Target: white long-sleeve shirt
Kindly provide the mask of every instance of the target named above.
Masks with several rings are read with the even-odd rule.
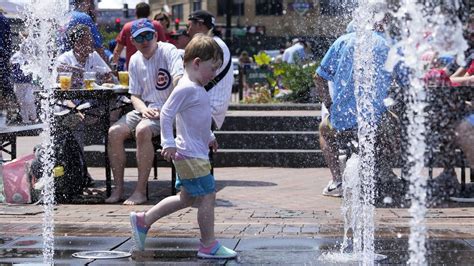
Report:
[[[163,148],[176,147],[178,152],[183,155],[195,158],[201,158],[208,159],[209,147],[209,142],[215,138],[210,130],[211,126],[211,109],[209,95],[203,87],[190,80],[186,73],[180,80],[178,84],[171,94],[161,110],[160,116],[161,138],[161,144]],[[173,135],[173,121],[176,116],[176,140]]]

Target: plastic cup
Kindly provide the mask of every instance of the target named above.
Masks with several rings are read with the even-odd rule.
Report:
[[[93,90],[93,84],[96,80],[96,72],[85,72],[84,75],[84,81],[85,89],[89,90]]]
[[[129,84],[129,76],[128,71],[119,71],[118,74],[120,85],[124,86],[128,86]]]
[[[69,90],[71,87],[71,81],[72,73],[68,72],[61,72],[58,74],[59,78],[60,86],[61,90]]]

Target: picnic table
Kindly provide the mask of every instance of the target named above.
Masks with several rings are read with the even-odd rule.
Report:
[[[95,101],[97,105],[104,108],[104,112],[99,115],[98,131],[97,133],[104,137],[104,160],[105,164],[106,186],[106,190],[107,196],[110,196],[111,190],[111,175],[110,164],[108,156],[108,130],[110,126],[110,101],[118,96],[124,95],[128,95],[128,88],[122,88],[116,88],[112,89],[106,88],[95,88],[92,90],[78,89],[64,90],[56,89],[52,95],[55,100],[77,100],[81,102]],[[47,96],[42,92],[36,92],[42,97]]]

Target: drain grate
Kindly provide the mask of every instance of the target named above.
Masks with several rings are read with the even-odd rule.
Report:
[[[131,256],[131,253],[127,252],[115,251],[83,251],[85,252],[81,252],[73,253],[72,256],[76,258],[87,259],[115,259],[126,258]]]

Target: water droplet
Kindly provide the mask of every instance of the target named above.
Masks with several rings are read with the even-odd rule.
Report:
[[[383,201],[385,204],[389,204],[393,203],[393,199],[390,197],[385,197],[383,200]]]
[[[393,98],[387,98],[383,100],[385,106],[388,107],[393,106],[395,104],[395,100],[394,102]]]

